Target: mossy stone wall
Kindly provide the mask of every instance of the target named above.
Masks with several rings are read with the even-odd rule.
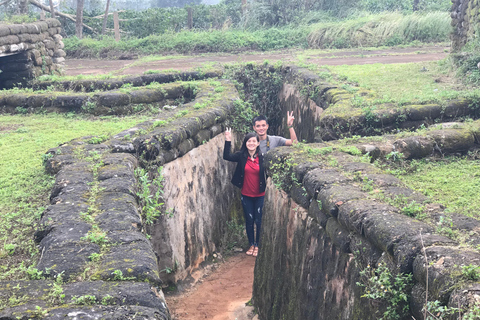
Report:
[[[61,34],[61,23],[55,19],[45,19],[47,20],[24,24],[0,24],[0,89],[6,88],[10,88],[19,84],[24,85],[30,80],[38,76],[45,74],[62,74],[66,54],[63,50],[64,46]]]
[[[413,284],[403,292],[409,296],[407,318],[423,319],[422,312],[428,287],[429,301],[437,301],[442,305],[461,309],[467,315],[476,303],[475,296],[479,294],[477,281],[472,281],[462,276],[462,266],[480,265],[480,255],[477,250],[480,224],[477,220],[453,213],[446,214],[443,209],[430,203],[428,198],[403,185],[401,181],[359,158],[342,151],[346,145],[330,145],[328,154],[311,156],[313,151],[325,148],[327,144],[309,144],[304,151],[301,146],[277,148],[270,151],[265,157],[269,179],[263,214],[261,247],[255,268],[253,302],[262,320],[279,319],[379,319],[391,304],[391,299],[368,299],[362,296],[365,292],[357,283],[367,284],[360,272],[368,267],[373,268],[380,263],[386,265],[392,274],[413,274]],[[387,139],[374,145],[354,145],[364,153],[378,150],[378,158],[396,149],[392,145],[413,151],[404,157],[429,156],[434,151],[413,154],[418,141],[435,141],[444,154],[464,151],[466,144],[475,144],[473,137],[478,130],[479,122],[468,128],[445,128],[433,131],[425,137],[417,136],[391,141]],[[408,216],[389,199],[400,199],[426,206],[429,218],[421,221]],[[438,233],[438,227],[446,216],[451,220],[449,227],[463,234],[461,243]],[[424,143],[426,147],[435,143]]]
[[[451,38],[453,51],[459,51],[466,43],[468,39],[474,35],[480,22],[480,2],[477,0],[452,0],[451,17],[452,19],[451,24],[453,28],[453,32]]]

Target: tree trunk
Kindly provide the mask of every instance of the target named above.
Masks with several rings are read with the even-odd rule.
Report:
[[[103,18],[102,35],[104,35],[105,34],[107,21],[109,8],[110,0],[107,0],[105,12],[104,19]]]
[[[54,18],[55,16],[55,12],[53,2],[53,0],[49,0],[50,9],[51,11],[50,10],[51,14],[51,17]]]
[[[187,26],[190,31],[193,27],[193,14],[192,9],[193,8],[189,7],[187,9]]]
[[[76,35],[80,40],[83,36],[83,14],[84,0],[77,0],[76,22]]]
[[[22,15],[27,14],[28,14],[28,0],[19,0],[18,3],[18,14]]]
[[[419,4],[419,0],[413,0],[413,9],[414,13],[416,11],[418,11],[419,7],[418,9]]]

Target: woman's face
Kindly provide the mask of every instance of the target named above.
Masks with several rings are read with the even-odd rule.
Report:
[[[259,144],[256,137],[253,137],[248,140],[247,140],[246,144],[247,150],[251,151],[255,151],[257,148]]]

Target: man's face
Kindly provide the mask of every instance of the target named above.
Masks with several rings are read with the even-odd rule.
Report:
[[[263,136],[266,135],[267,131],[269,126],[265,120],[260,120],[262,121],[256,121],[254,127],[253,125],[253,129],[259,136]]]

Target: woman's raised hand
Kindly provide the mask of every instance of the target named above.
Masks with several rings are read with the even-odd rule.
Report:
[[[231,128],[226,128],[225,135],[225,140],[227,141],[231,141]]]

